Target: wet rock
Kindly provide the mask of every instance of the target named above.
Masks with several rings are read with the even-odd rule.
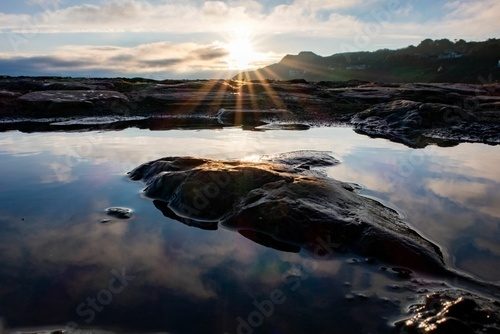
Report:
[[[103,115],[110,114],[123,114],[127,109],[128,98],[124,95],[115,91],[77,90],[50,90],[48,91],[38,91],[25,94],[18,98],[25,111],[29,111],[32,115],[41,116],[58,115],[56,116],[69,115],[88,115],[99,114]]]
[[[92,90],[98,88],[94,85],[90,85],[73,81],[67,82],[62,81],[60,82],[54,81],[56,82],[50,82],[46,83],[43,87],[44,90],[48,90],[67,91],[71,90],[76,91]]]
[[[359,195],[344,183],[309,171],[301,167],[306,164],[312,167],[336,163],[332,157],[326,162],[323,154],[319,160],[314,153],[295,153],[279,156],[270,162],[221,161],[188,157],[168,157],[141,165],[130,173],[130,179],[144,181],[146,185],[145,194],[149,197],[158,200],[182,221],[186,219],[199,224],[214,222],[236,231],[254,241],[269,247],[294,251],[302,249],[318,256],[329,255],[338,252],[350,252],[366,257],[371,257],[396,265],[427,272],[444,272],[443,257],[438,247],[418,234],[405,223],[396,212],[373,200]]]
[[[112,217],[119,219],[128,219],[132,218],[133,214],[133,210],[128,208],[118,207],[112,207],[107,209],[106,210],[106,214]]]
[[[247,109],[249,110],[237,109],[222,109],[218,112],[217,116],[220,122],[224,124],[240,125],[241,124],[259,125],[264,124],[267,122],[288,119],[286,118],[291,118],[292,115],[289,111],[276,109],[264,110],[256,109],[258,110]]]
[[[415,334],[420,333],[448,333],[452,334],[459,333],[500,333],[500,309],[496,301],[467,292],[459,290],[445,290],[432,293],[424,297],[422,303],[410,306],[410,317],[396,323],[396,332],[401,333]]]
[[[205,230],[218,230],[218,222],[210,221],[200,221],[191,219],[184,217],[179,216],[170,208],[168,203],[161,200],[154,200],[153,203],[158,210],[162,212],[165,217],[178,221],[188,226],[190,226]]]
[[[433,138],[440,139],[463,141],[475,141],[491,143],[500,142],[500,132],[495,131],[500,128],[499,124],[493,124],[479,123],[476,115],[459,107],[434,103],[424,103],[405,100],[397,100],[391,102],[376,105],[354,116],[352,120],[356,131],[370,136],[387,138],[393,141],[400,142],[412,147],[425,147]],[[493,133],[489,132],[493,128]]]
[[[395,268],[391,268],[391,272],[393,273],[399,278],[403,279],[407,279],[411,278],[412,274],[412,271],[405,268],[397,267],[393,267]]]
[[[310,125],[297,123],[270,123],[272,124],[268,124],[260,126],[255,129],[260,130],[296,130],[301,131],[308,130],[312,127]]]
[[[301,150],[303,151],[297,151],[279,154],[262,156],[261,159],[263,161],[291,166],[296,168],[309,169],[312,167],[325,167],[332,166],[336,165],[340,163],[338,160],[331,156],[329,152],[323,151]]]
[[[0,117],[5,116],[14,115],[15,113],[13,109],[14,109],[16,103],[15,103],[17,99],[20,94],[16,92],[8,91],[4,90],[0,90]]]
[[[159,81],[144,79],[79,79],[51,77],[39,78],[28,78],[0,77],[0,131],[12,130],[47,131],[54,130],[47,124],[26,125],[25,121],[2,127],[2,121],[8,118],[31,119],[43,119],[55,117],[73,117],[145,116],[156,121],[139,123],[145,128],[148,123],[151,129],[182,128],[208,128],[241,125],[250,130],[306,130],[311,125],[327,125],[352,122],[358,132],[377,137],[382,137],[414,147],[423,147],[429,144],[454,145],[460,142],[482,142],[490,144],[500,144],[500,84],[495,83],[479,85],[465,84],[423,84],[417,83],[393,84],[373,83],[357,81],[345,82],[303,82],[210,80],[197,80],[193,81],[171,80]],[[100,122],[95,122],[80,130],[102,130]],[[134,126],[138,124],[121,122],[121,127]],[[165,116],[174,116],[169,119],[159,119]]]
[[[4,90],[0,90],[0,98],[14,98],[19,96],[20,94],[18,93]]]

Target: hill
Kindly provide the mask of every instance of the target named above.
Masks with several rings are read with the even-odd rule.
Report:
[[[378,82],[449,82],[484,83],[498,80],[500,76],[500,39],[491,39],[481,42],[468,42],[461,40],[453,42],[447,39],[436,40],[426,39],[417,46],[410,46],[402,49],[394,50],[384,49],[372,52],[358,52],[340,53],[325,57],[320,56],[310,51],[302,52],[297,55],[287,55],[278,63],[257,70],[240,73],[234,79],[249,80],[260,80],[264,79],[285,80],[304,79],[308,81],[336,81],[359,80]]]

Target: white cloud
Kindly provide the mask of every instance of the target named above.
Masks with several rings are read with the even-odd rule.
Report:
[[[27,42],[24,33],[97,32],[101,33],[126,32],[157,32],[191,36],[203,34],[204,38],[192,37],[197,43],[157,43],[133,47],[104,50],[85,46],[61,48],[40,56],[52,58],[47,67],[63,71],[68,67],[74,68],[99,69],[105,66],[123,73],[154,73],[165,71],[183,73],[196,70],[221,71],[225,65],[223,57],[211,58],[210,52],[238,38],[238,32],[245,31],[254,40],[265,40],[257,49],[275,50],[281,35],[286,35],[283,40],[296,41],[297,45],[291,47],[300,50],[303,43],[315,39],[322,41],[318,48],[322,54],[349,51],[372,50],[376,48],[417,43],[425,38],[446,38],[483,39],[499,36],[500,22],[497,18],[500,8],[500,2],[496,0],[468,0],[448,1],[441,16],[423,24],[410,14],[416,8],[397,2],[394,6],[380,0],[295,0],[287,4],[264,6],[262,2],[252,0],[212,1],[195,1],[160,0],[154,1],[122,0],[104,0],[96,4],[83,4],[63,7],[64,2],[49,0],[29,0],[46,8],[34,14],[14,14],[0,13],[0,32],[12,32],[6,35],[7,46],[3,51],[14,57],[30,56],[17,53],[19,44]],[[256,67],[278,60],[279,56],[274,54],[262,57],[250,67]],[[349,8],[363,6],[366,13],[362,15],[349,14]],[[204,49],[208,56],[195,56]],[[331,41],[331,46],[325,47],[324,41]],[[56,62],[62,59],[66,60],[66,64]],[[407,18],[401,21],[402,14]]]
[[[14,57],[0,54],[0,68],[12,65],[42,67],[47,71],[103,70],[120,73],[146,73],[169,72],[188,72],[194,69],[198,71],[227,71],[226,59],[229,52],[221,45],[215,44],[175,43],[160,42],[158,43],[144,44],[133,47],[99,46],[64,46],[47,55],[18,55]]]
[[[31,15],[14,15],[0,14],[0,23],[4,31],[32,32],[152,32],[198,33],[203,32],[223,33],[241,25],[250,26],[256,33],[267,34],[276,32],[306,34],[312,33],[333,38],[363,33],[372,22],[364,22],[361,17],[354,17],[338,11],[360,5],[366,6],[366,17],[371,16],[369,6],[359,0],[296,0],[289,4],[277,5],[266,11],[261,3],[252,0],[226,1],[206,1],[200,4],[188,1],[149,1],[127,0],[121,1],[107,0],[97,4],[85,4],[48,10]],[[447,1],[442,18],[424,26],[410,19],[406,22],[395,24],[395,19],[403,13],[408,14],[410,7],[402,5],[387,6],[382,4],[377,7],[377,23],[383,26],[378,32],[382,35],[394,33],[425,36],[429,35],[454,36],[465,32],[463,28],[467,26],[467,33],[476,38],[492,37],[500,33],[500,24],[497,18],[500,7],[500,2],[494,0]],[[325,10],[329,15],[326,19],[318,20],[317,13]],[[56,4],[60,1],[32,0],[37,3],[49,3]]]
[[[226,43],[216,42],[206,44],[157,42],[130,47],[110,46],[75,45],[62,46],[50,52],[41,54],[33,53],[0,53],[0,73],[7,73],[16,69],[40,75],[58,73],[66,73],[80,75],[101,73],[106,76],[123,74],[132,76],[141,75],[157,77],[159,75],[182,78],[190,78],[191,74],[199,78],[226,78],[235,74],[235,69],[231,67],[232,56]],[[248,61],[249,68],[258,68],[277,60],[276,54],[268,53],[261,53],[255,52],[254,57]]]
[[[207,15],[212,15],[221,16],[227,14],[229,10],[229,7],[224,2],[220,1],[206,1],[203,6],[203,13]]]

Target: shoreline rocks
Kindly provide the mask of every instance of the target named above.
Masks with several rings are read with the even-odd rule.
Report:
[[[0,131],[18,129],[24,131],[53,131],[54,127],[47,120],[51,118],[68,118],[76,123],[80,118],[120,116],[127,117],[143,117],[147,119],[172,118],[172,124],[154,121],[153,129],[186,128],[221,127],[238,125],[250,129],[305,129],[310,126],[339,123],[352,124],[359,133],[385,138],[413,147],[424,147],[430,144],[455,145],[461,142],[480,142],[490,144],[500,144],[500,84],[490,83],[481,85],[465,84],[427,84],[421,83],[391,84],[360,82],[327,82],[309,83],[305,81],[249,81],[215,80],[179,81],[171,80],[159,81],[140,79],[28,78],[0,77]],[[132,124],[116,122],[109,129],[133,126],[148,128],[149,119]],[[103,129],[102,123],[78,128],[73,124],[69,129],[91,130]],[[279,123],[288,124],[280,127]]]
[[[434,103],[423,103],[406,100],[397,100],[387,103],[378,104],[354,116],[352,122],[356,131],[374,137],[381,137],[413,147],[418,148],[424,147],[434,139],[440,139],[459,142],[466,141],[489,143],[500,143],[497,137],[500,132],[500,124],[493,124],[485,122],[481,124],[478,116],[460,107]]]

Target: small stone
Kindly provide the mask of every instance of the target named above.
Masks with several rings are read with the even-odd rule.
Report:
[[[404,279],[408,279],[411,277],[412,273],[412,271],[408,269],[399,267],[395,267],[391,269],[398,277]]]
[[[106,214],[110,216],[119,219],[128,219],[132,218],[133,214],[133,210],[128,208],[118,207],[112,207],[107,209],[106,210]]]
[[[352,294],[346,294],[345,297],[345,299],[351,301],[349,300],[354,300],[355,296]]]

